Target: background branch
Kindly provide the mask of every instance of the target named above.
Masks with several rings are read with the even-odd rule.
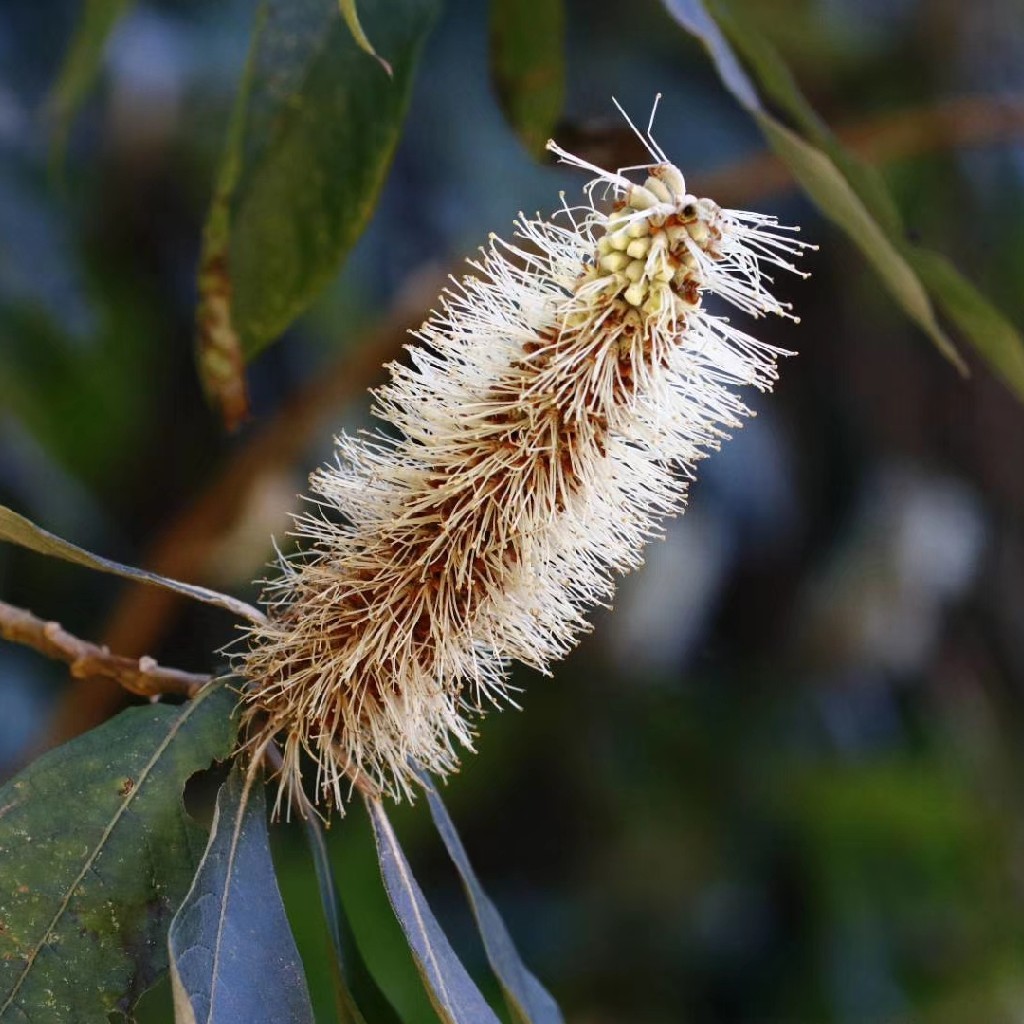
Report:
[[[999,144],[1024,138],[1024,98],[1017,96],[979,95],[950,98],[927,106],[885,113],[839,128],[836,133],[840,141],[856,155],[872,164],[882,165],[918,157],[939,151]],[[795,184],[789,169],[771,153],[762,152],[729,166],[700,177],[701,192],[713,196],[726,205],[753,204],[767,196],[786,190]]]
[[[925,106],[877,114],[836,129],[839,140],[860,159],[881,165],[945,150],[1001,144],[1024,138],[1024,96],[1011,94],[951,97]],[[771,153],[761,150],[724,167],[694,176],[701,194],[712,196],[725,206],[749,206],[770,195],[792,188],[795,183],[788,168]],[[646,162],[650,158],[630,129],[613,122],[565,123],[558,127],[558,140],[564,147],[600,166],[628,166]]]
[[[151,657],[132,658],[111,653],[109,649],[83,640],[66,631],[58,622],[42,620],[28,611],[0,601],[0,634],[4,639],[30,647],[47,657],[65,662],[74,678],[83,679],[101,677],[113,681],[129,692],[142,696],[174,695],[192,697],[209,681],[210,676],[194,674],[161,666]]]

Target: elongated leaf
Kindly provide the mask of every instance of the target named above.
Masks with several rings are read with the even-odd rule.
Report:
[[[219,792],[209,841],[191,888],[171,924],[168,940],[177,1024],[313,1024],[313,1012],[299,956],[287,921],[269,849],[264,792],[261,781],[248,778],[242,766],[237,764]]]
[[[734,17],[719,0],[714,0],[712,6],[717,20],[753,70],[765,92],[839,168],[856,194],[884,227],[935,303],[994,370],[1019,397],[1024,399],[1024,336],[941,254],[910,242],[903,233],[902,219],[886,183],[879,171],[866,163],[841,144],[803,95],[782,58],[768,41]]]
[[[716,15],[713,20],[701,0],[663,0],[672,15],[706,44],[727,87],[756,117],[769,142],[825,214],[842,227],[861,248],[907,313],[930,335],[940,350],[963,371],[963,364],[933,313],[937,305],[1018,397],[1024,400],[1024,337],[944,256],[906,240],[900,214],[882,175],[843,146],[804,97],[784,61],[766,39],[732,14],[722,0],[709,0],[707,5]],[[763,90],[807,136],[802,140],[765,112],[753,84],[739,64],[725,36],[744,56]],[[852,217],[849,203],[834,181],[837,172],[879,228],[868,228],[861,212]],[[832,163],[829,170],[807,150],[812,144]],[[879,231],[887,239],[881,250],[876,243]],[[927,308],[921,303],[921,290],[926,294]],[[911,276],[918,282],[908,287]]]
[[[532,154],[541,155],[562,111],[565,87],[564,44],[565,14],[562,0],[491,0],[490,50],[492,75],[500,103],[507,119]]]
[[[132,0],[85,0],[81,16],[49,100],[49,106],[53,121],[53,147],[55,160],[61,158],[72,119],[82,104],[98,73],[106,44],[115,26],[132,4]]]
[[[129,1012],[140,994],[167,969],[166,932],[172,916],[187,891],[203,848],[203,832],[183,809],[182,790],[189,777],[230,752],[235,739],[234,695],[222,685],[213,685],[182,706],[153,705],[129,709],[102,726],[41,757],[0,790],[0,1021],[105,1024],[110,1011]]]
[[[390,82],[354,43],[332,0],[270,0],[266,25],[259,41],[242,147],[240,177],[233,199],[231,257],[235,320],[249,355],[283,331],[334,275],[367,222],[377,200],[395,146],[407,104],[415,63],[436,10],[432,0],[364,0],[359,7],[379,46],[394,64],[394,79]]]
[[[304,822],[307,840],[314,862],[319,892],[333,952],[332,963],[339,1023],[346,1024],[401,1024],[401,1018],[376,983],[365,964],[338,894],[322,828],[315,816],[309,815]]]
[[[929,296],[919,277],[827,155],[763,111],[755,114],[762,131],[774,150],[787,164],[808,195],[823,214],[839,226],[858,247],[907,314],[925,330],[942,353],[961,370],[967,368],[938,321]]]
[[[375,979],[403,1021],[416,1022],[436,1021],[430,998],[382,880],[374,832],[367,807],[362,804],[349,808],[344,829],[334,829],[329,850],[342,903],[358,944]]]
[[[719,26],[711,16],[702,0],[663,0],[664,5],[671,16],[691,34],[698,38],[706,48],[723,83],[744,108],[751,112],[764,110],[756,88],[727,42]]]
[[[908,256],[919,276],[926,284],[945,313],[974,344],[979,353],[1015,392],[1024,400],[1024,342],[1019,331],[941,254],[921,247],[909,246]]]
[[[712,19],[701,0],[662,0],[669,13],[704,44],[716,65],[723,82],[743,106],[754,116],[772,149],[789,168],[821,212],[840,227],[861,250],[888,290],[905,311],[930,337],[942,353],[963,372],[965,365],[937,319],[928,293],[894,240],[857,194],[841,171],[827,154],[786,127],[764,109],[756,90],[716,22]]]
[[[710,0],[707,7],[713,12],[715,21],[752,70],[764,95],[789,116],[809,141],[819,148],[823,149],[870,211],[894,241],[902,238],[903,230],[902,218],[883,176],[878,169],[866,163],[839,142],[837,138],[803,95],[786,63],[765,37],[734,17],[725,4]]]
[[[4,506],[0,506],[0,540],[17,544],[41,554],[59,558],[78,565],[170,590],[195,600],[216,606],[253,621],[261,621],[264,617],[259,610],[233,597],[202,587],[184,583],[143,570],[127,566],[93,554],[45,530],[19,514]]]
[[[489,962],[500,983],[513,1018],[521,1024],[563,1024],[564,1018],[553,998],[524,964],[498,911],[478,881],[456,829],[437,791],[427,776],[420,775],[435,826],[462,880],[481,934]]]
[[[400,131],[418,55],[434,15],[436,0],[361,0],[358,11],[395,72],[390,80],[356,43],[339,12],[339,0],[264,0],[204,239],[200,276],[199,362],[206,389],[216,395],[231,388],[243,362],[281,334],[334,276],[374,210]]]
[[[435,1009],[446,1024],[497,1024],[498,1019],[459,960],[433,914],[418,884],[413,876],[382,805],[378,801],[368,800],[367,805],[373,828],[382,877],[396,916],[404,931],[414,958]]]

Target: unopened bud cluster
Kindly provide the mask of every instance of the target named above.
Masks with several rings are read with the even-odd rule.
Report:
[[[608,290],[619,292],[627,303],[652,316],[672,307],[680,317],[699,304],[700,277],[696,259],[687,246],[693,244],[706,249],[712,237],[706,217],[710,210],[702,210],[696,201],[687,202],[683,180],[676,167],[665,165],[655,169],[661,176],[650,175],[644,185],[630,190],[627,207],[631,211],[647,210],[658,204],[671,204],[678,212],[656,214],[631,220],[626,216],[612,217],[605,226],[605,233],[598,239],[596,264],[585,276],[591,279],[612,275]]]
[[[516,245],[494,238],[469,275],[442,296],[441,307],[419,330],[410,365],[392,365],[392,380],[378,392],[375,412],[398,432],[338,439],[338,461],[310,478],[318,511],[297,520],[311,547],[286,561],[267,592],[269,622],[253,628],[240,668],[249,681],[247,716],[253,744],[280,735],[284,749],[283,790],[302,785],[304,753],[316,767],[315,789],[339,805],[352,780],[397,797],[412,790],[416,768],[443,775],[457,768],[461,748],[471,748],[475,718],[489,705],[507,701],[506,666],[516,659],[543,671],[578,641],[589,609],[612,598],[615,576],[640,564],[642,548],[685,503],[685,480],[749,413],[735,387],[770,388],[778,352],[703,307],[702,296],[713,292],[750,315],[789,313],[763,286],[762,264],[793,270],[788,258],[804,248],[768,217],[728,210],[687,193],[682,173],[650,142],[653,162],[642,185],[587,164],[550,144],[563,161],[594,172],[585,207],[564,208],[554,220],[520,218]],[[611,194],[611,210],[593,193],[602,186]]]

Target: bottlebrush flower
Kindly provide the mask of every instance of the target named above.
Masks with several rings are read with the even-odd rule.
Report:
[[[317,766],[316,790],[337,806],[354,779],[397,798],[413,791],[416,767],[441,776],[456,770],[461,748],[473,749],[474,721],[488,706],[508,702],[507,665],[516,659],[544,672],[587,631],[586,610],[611,599],[615,575],[633,569],[664,518],[682,512],[694,467],[750,415],[736,387],[771,388],[780,350],[756,340],[704,306],[703,295],[714,293],[749,315],[790,314],[767,290],[765,268],[795,269],[788,260],[805,248],[770,216],[724,209],[687,193],[683,176],[649,137],[650,163],[643,184],[593,166],[548,143],[563,162],[593,172],[584,207],[563,207],[553,220],[519,218],[514,244],[493,236],[469,275],[448,289],[410,348],[411,366],[391,364],[391,381],[377,392],[374,412],[398,433],[338,437],[337,461],[310,477],[316,511],[296,517],[298,531],[312,546],[280,564],[280,576],[266,587],[269,621],[252,627],[239,670],[249,681],[246,716],[254,745],[280,734],[284,748],[282,793],[301,786],[303,750]]]

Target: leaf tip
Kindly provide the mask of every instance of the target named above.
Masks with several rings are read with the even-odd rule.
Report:
[[[363,29],[359,19],[355,0],[339,0],[340,12],[356,44],[367,54],[376,59],[390,78],[394,78],[393,68],[390,63],[378,54]]]

